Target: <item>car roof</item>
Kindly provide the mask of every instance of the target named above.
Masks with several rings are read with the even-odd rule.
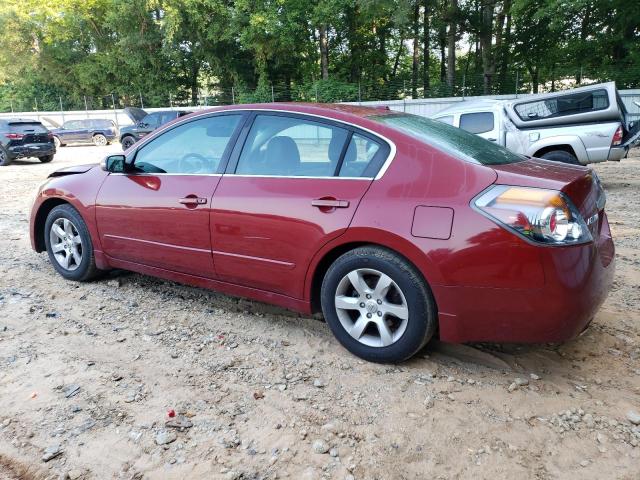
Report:
[[[8,123],[42,123],[38,120],[34,119],[23,118],[17,117],[11,117],[9,118],[4,118],[0,119],[0,121],[2,121]]]
[[[330,118],[346,120],[350,119],[366,119],[367,117],[391,114],[398,114],[399,112],[390,110],[386,107],[368,107],[356,105],[345,104],[297,103],[275,102],[273,103],[245,104],[233,105],[212,108],[195,112],[199,114],[209,112],[213,113],[218,111],[241,110],[255,110],[276,111],[306,114],[321,116],[326,116]]]

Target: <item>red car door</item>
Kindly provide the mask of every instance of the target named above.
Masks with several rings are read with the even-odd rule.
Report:
[[[232,146],[234,137],[243,118],[243,113],[197,118],[177,125],[139,147],[133,160],[133,171],[122,174],[109,174],[102,186],[96,199],[96,218],[103,251],[112,258],[205,277],[214,277],[210,238],[210,209],[212,196],[221,176],[219,172]]]
[[[270,112],[255,114],[251,126],[245,128],[214,196],[211,215],[211,238],[216,274],[221,280],[299,298],[303,295],[304,280],[309,263],[320,247],[346,230],[364,194],[373,180],[371,172],[382,164],[390,151],[387,144],[363,132],[356,133],[347,126],[300,115]]]

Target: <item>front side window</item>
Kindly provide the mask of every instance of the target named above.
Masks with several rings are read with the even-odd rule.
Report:
[[[526,157],[516,154],[494,143],[455,127],[437,121],[414,115],[400,113],[396,114],[376,115],[368,118],[398,130],[440,150],[467,161],[484,165],[495,165],[513,163],[527,159]]]
[[[135,171],[147,173],[198,174],[209,174],[216,173],[231,139],[240,122],[242,114],[235,115],[222,115],[200,119],[186,123],[171,129],[150,141],[139,149],[134,160]]]
[[[543,99],[519,104],[514,107],[517,114],[521,120],[528,121],[559,117],[570,115],[595,111],[603,110],[609,107],[609,99],[607,91],[603,89],[592,91],[575,93],[563,95],[548,99]]]
[[[348,134],[347,130],[327,124],[294,117],[261,114],[256,116],[241,153],[235,174],[271,176],[307,176],[320,177],[333,176],[337,167]]]
[[[494,116],[492,112],[479,112],[477,113],[473,113],[463,114],[460,116],[459,127],[464,130],[474,134],[486,133],[494,130]]]

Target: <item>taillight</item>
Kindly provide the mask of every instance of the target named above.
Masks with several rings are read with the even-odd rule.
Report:
[[[623,131],[622,126],[618,126],[618,127],[612,138],[612,146],[620,145],[622,143],[623,135]]]
[[[4,135],[11,140],[19,140],[23,138],[24,138],[24,134],[18,133],[8,133]]]
[[[592,240],[591,234],[583,218],[569,199],[560,191],[535,188],[501,185],[495,185],[475,200],[475,206],[484,214],[502,226],[527,239],[540,243],[552,245],[562,245],[584,243]]]

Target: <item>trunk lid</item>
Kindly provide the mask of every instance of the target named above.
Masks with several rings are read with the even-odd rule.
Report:
[[[572,201],[583,217],[590,226],[590,219],[599,212],[598,200],[603,193],[600,185],[591,169],[586,167],[563,164],[556,162],[532,158],[525,161],[509,164],[492,166],[498,177],[495,184],[501,184],[550,189],[562,191]]]

